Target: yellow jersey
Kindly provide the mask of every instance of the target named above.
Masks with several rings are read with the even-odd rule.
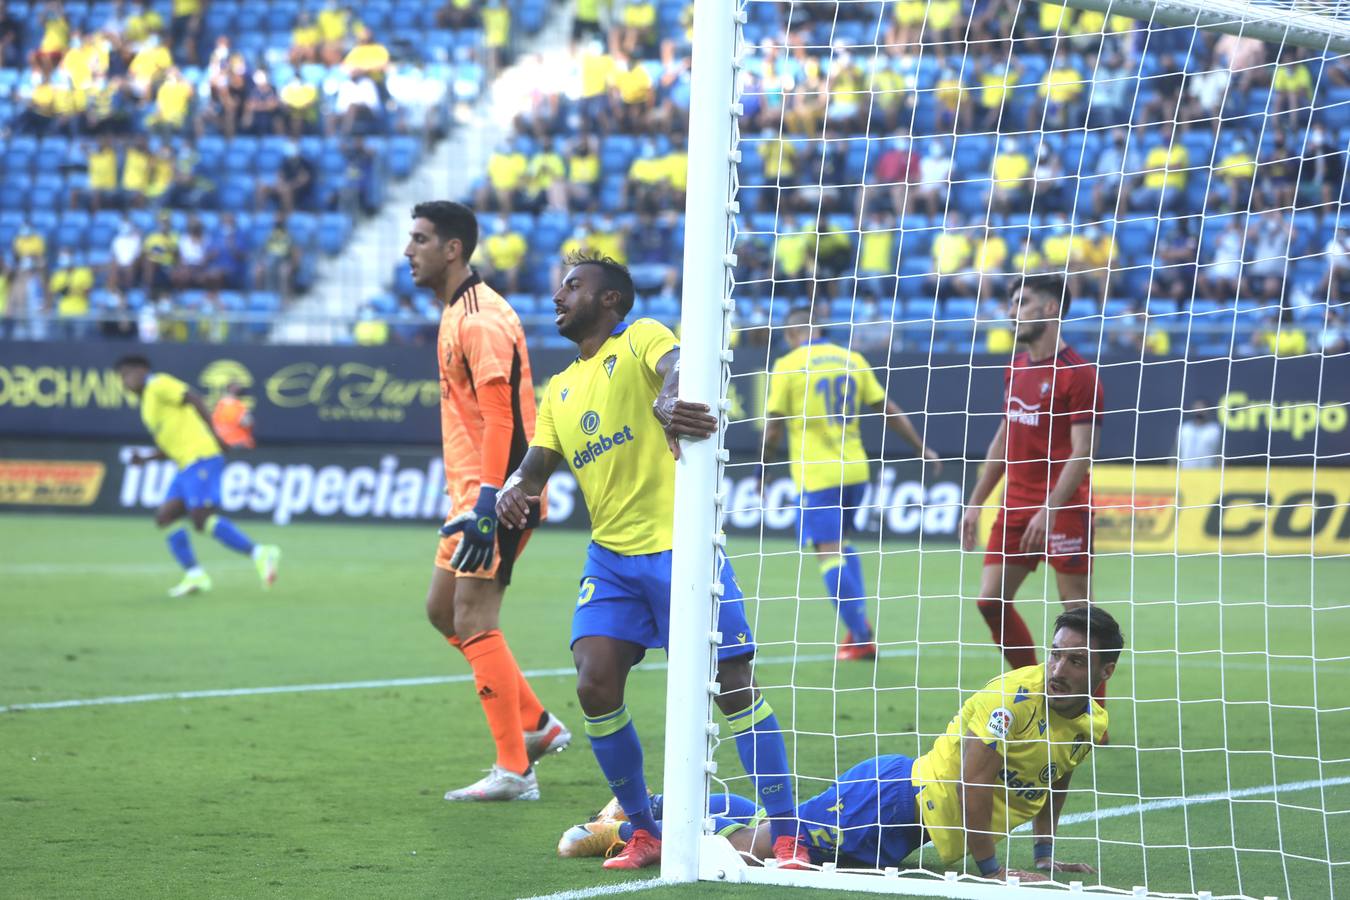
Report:
[[[148,377],[140,402],[142,420],[157,446],[182,469],[200,460],[221,454],[221,449],[210,427],[194,407],[187,402],[188,386],[181,380],[163,373],[153,373]]]
[[[664,380],[655,369],[660,359],[679,345],[673,333],[657,321],[645,318],[619,325],[591,359],[578,359],[551,379],[537,414],[532,445],[561,454],[576,478],[591,518],[594,543],[623,555],[651,554],[672,549],[675,464],[662,427],[651,409]]]
[[[885,401],[885,392],[863,355],[825,341],[811,341],[779,357],[770,373],[766,415],[787,418],[788,450],[792,477],[799,491],[813,491],[866,482],[871,474],[858,420],[859,407],[872,407]]]
[[[915,761],[911,778],[916,791],[916,806],[920,818],[944,864],[952,864],[967,855],[961,800],[957,791],[962,777],[961,742],[967,730],[996,750],[1005,762],[998,775],[1003,785],[995,788],[990,829],[996,842],[1040,812],[1048,797],[1050,786],[1086,760],[1107,729],[1107,712],[1098,702],[1088,701],[1079,715],[1069,718],[1052,711],[1045,701],[1045,665],[1018,668],[990,681],[986,687],[968,699],[927,754]]]

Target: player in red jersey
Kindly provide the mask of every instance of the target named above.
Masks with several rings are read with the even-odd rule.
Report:
[[[1096,367],[1061,340],[1061,320],[1071,307],[1071,290],[1062,274],[1026,275],[1012,292],[1018,351],[1005,374],[1005,415],[993,440],[961,525],[963,549],[975,550],[980,511],[1005,473],[1007,478],[1003,502],[993,526],[985,554],[978,606],[1011,667],[1037,665],[1035,642],[1013,603],[1018,589],[1043,559],[1054,569],[1060,597],[1067,610],[1088,603],[1090,596],[1092,521],[1090,469],[1098,438],[1104,398]]]

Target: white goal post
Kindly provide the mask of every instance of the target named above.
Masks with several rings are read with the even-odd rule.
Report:
[[[716,632],[716,608],[722,587],[716,581],[722,556],[727,553],[726,519],[737,508],[731,495],[737,476],[725,439],[729,425],[753,419],[753,413],[738,408],[746,398],[743,387],[738,393],[734,370],[735,354],[743,352],[735,345],[747,323],[775,336],[784,324],[785,309],[798,299],[776,283],[770,287],[767,306],[742,300],[737,265],[744,265],[746,238],[766,234],[747,219],[751,209],[742,209],[741,163],[758,149],[753,141],[742,141],[743,98],[739,93],[748,55],[755,49],[746,41],[744,30],[752,17],[748,14],[748,6],[765,5],[767,0],[694,0],[693,24],[691,25],[692,71],[690,85],[688,167],[689,171],[683,253],[680,398],[713,406],[723,424],[713,441],[685,442],[676,468],[672,593],[671,593],[670,656],[666,715],[664,794],[661,877],[672,882],[710,881],[905,895],[1000,900],[1014,897],[1055,897],[1067,891],[1070,896],[1208,897],[1203,875],[1190,875],[1179,883],[1110,884],[1086,883],[1063,877],[1058,882],[1031,884],[1013,878],[999,882],[962,873],[935,870],[930,855],[923,860],[927,869],[864,871],[843,871],[830,864],[813,871],[780,871],[775,866],[753,866],[734,851],[727,840],[714,834],[709,812],[709,795],[730,775],[725,770],[719,774],[715,760],[727,727],[715,717],[712,699],[719,686],[715,683],[715,654],[720,635]],[[1212,749],[1223,757],[1221,767],[1225,780],[1220,790],[1194,790],[1184,781],[1178,804],[1150,806],[1150,798],[1141,787],[1148,764],[1142,754],[1134,765],[1139,781],[1118,791],[1102,786],[1100,790],[1120,816],[1137,818],[1139,837],[1132,839],[1145,859],[1150,851],[1145,815],[1153,810],[1180,810],[1179,816],[1188,816],[1191,802],[1207,802],[1203,798],[1212,794],[1225,803],[1241,802],[1244,797],[1259,796],[1270,801],[1277,820],[1286,811],[1281,791],[1318,791],[1317,799],[1304,802],[1288,800],[1287,808],[1324,818],[1320,836],[1324,843],[1313,847],[1285,848],[1283,826],[1278,820],[1274,827],[1278,846],[1268,851],[1321,866],[1333,888],[1350,886],[1350,861],[1337,859],[1334,823],[1350,824],[1350,804],[1342,808],[1328,798],[1327,790],[1345,790],[1350,783],[1350,753],[1341,748],[1333,736],[1333,722],[1343,729],[1341,743],[1350,738],[1350,703],[1344,702],[1345,695],[1315,697],[1289,706],[1312,714],[1316,746],[1309,750],[1306,746],[1282,754],[1276,749],[1276,713],[1268,714],[1269,724],[1257,723],[1270,734],[1268,748],[1234,750],[1229,745],[1227,703],[1233,702],[1235,712],[1258,700],[1229,701],[1220,686],[1220,697],[1225,705],[1221,745]],[[1189,27],[1270,42],[1278,57],[1285,46],[1305,48],[1330,60],[1334,54],[1350,54],[1350,2],[1327,2],[1327,0],[1062,0],[1062,6],[1137,20],[1139,30]],[[1183,699],[1182,672],[1194,658],[1203,661],[1211,651],[1217,661],[1219,683],[1235,663],[1249,667],[1272,666],[1272,659],[1288,663],[1289,671],[1309,671],[1314,689],[1327,677],[1326,672],[1343,672],[1350,679],[1350,651],[1335,645],[1338,637],[1350,639],[1350,628],[1345,633],[1319,633],[1318,622],[1350,625],[1350,602],[1338,601],[1335,619],[1318,618],[1323,611],[1316,598],[1322,588],[1314,574],[1317,557],[1336,554],[1325,550],[1311,524],[1305,552],[1276,549],[1270,541],[1259,551],[1227,551],[1222,537],[1214,556],[1246,553],[1264,562],[1283,552],[1304,560],[1309,568],[1304,578],[1312,583],[1307,610],[1308,650],[1284,652],[1267,645],[1263,650],[1225,650],[1220,636],[1212,649],[1182,651],[1180,643],[1185,628],[1179,614],[1175,618],[1175,643],[1166,647],[1151,642],[1145,649],[1127,646],[1127,657],[1122,657],[1121,669],[1127,669],[1127,658],[1144,664],[1166,656],[1166,664],[1177,672],[1175,734],[1167,739],[1174,742],[1178,760],[1189,751],[1182,735],[1189,723],[1182,723],[1184,705],[1198,703],[1195,699]],[[859,290],[841,300],[836,296],[835,308],[843,307],[850,311],[838,315],[830,322],[841,325],[852,339],[861,327],[870,327],[887,333],[884,352],[890,354],[892,329],[930,326],[932,341],[922,345],[931,360],[937,354],[937,332],[947,323],[939,322],[940,310],[935,296],[927,320],[901,322],[899,299],[859,300]],[[1130,313],[1112,313],[1104,288],[1095,301],[1099,337],[1083,345],[1084,355],[1095,359],[1105,345],[1113,314],[1121,323],[1138,314],[1148,329],[1153,321],[1168,323],[1166,316],[1182,315],[1175,302],[1170,312],[1162,315],[1146,308]],[[1264,754],[1270,758],[1270,784],[1255,789],[1242,779],[1232,779],[1228,754]],[[1243,881],[1240,866],[1234,861],[1239,890],[1214,892],[1213,896],[1241,897],[1280,895],[1300,898],[1314,894],[1297,894],[1286,864],[1282,881],[1271,884]],[[862,135],[830,133],[828,124],[821,124],[821,133],[804,139],[828,148],[832,143],[848,149],[850,142],[862,141],[868,145],[864,165],[873,166],[872,146],[886,139],[871,133]],[[821,664],[821,645],[834,639],[809,636],[790,648],[792,673],[797,671],[799,661]],[[1219,157],[1223,155],[1215,146],[1211,159],[1192,160],[1190,165],[1200,170],[1193,177],[1203,179],[1207,189],[1223,182]],[[1178,542],[1170,553],[1154,553],[1174,564],[1175,598],[1180,597],[1184,580],[1180,558],[1193,555]],[[1239,850],[1249,850],[1237,836],[1239,825],[1231,821],[1227,837],[1199,849],[1224,851],[1232,849],[1235,860]],[[1087,188],[1075,183],[1088,177],[1086,168],[1091,165],[1081,141],[1077,144],[1082,161],[1072,163],[1064,177],[1075,180],[1074,192],[1086,192]],[[1165,212],[1161,198],[1153,215],[1155,237],[1149,252],[1156,254],[1165,240],[1158,223],[1184,215]],[[1282,765],[1288,759],[1316,769],[1317,780],[1282,777]],[[773,210],[767,240],[770,245],[797,227]],[[1175,505],[1174,516],[1186,515],[1178,478],[1157,490]],[[891,489],[878,479],[869,492],[869,514],[886,515],[885,501],[876,499]],[[955,597],[971,606],[978,595],[968,575],[958,575]],[[811,259],[820,251],[825,213],[818,211],[810,227]],[[1218,465],[1219,500],[1203,500],[1222,517],[1227,503],[1221,487],[1229,477],[1226,464]],[[974,304],[965,320],[971,337],[967,343],[973,348],[978,335],[990,324],[977,316]],[[1318,485],[1350,478],[1350,469],[1313,472]],[[950,202],[945,190],[936,222],[928,221],[922,230],[940,232],[947,227],[943,218]],[[830,189],[823,167],[806,177],[806,185],[822,193]],[[917,661],[923,639],[917,633],[898,642],[905,645],[900,649]],[[767,691],[782,716],[784,707],[774,689],[791,688],[795,693],[799,687],[787,676],[787,683],[777,680]],[[942,133],[953,159],[964,135],[954,123],[950,133]],[[1141,703],[1134,693],[1134,674],[1127,674],[1122,680],[1121,700]],[[953,633],[949,645],[934,652],[959,657],[964,647],[963,638]],[[799,777],[797,801],[818,790],[821,778],[803,781]],[[1265,673],[1267,704],[1273,706],[1277,683],[1285,677]],[[913,725],[913,746],[931,742],[933,731]],[[1249,199],[1245,208],[1235,199],[1236,208],[1228,212],[1254,218],[1261,212]],[[1194,335],[1210,334],[1208,321],[1219,321],[1224,309],[1211,320],[1202,321],[1195,313]],[[779,5],[786,8],[827,6],[822,0],[792,0]],[[995,145],[1004,138],[1001,119],[983,134]],[[1098,792],[1095,774],[1083,776],[1084,784],[1075,785],[1074,791]],[[1035,16],[1036,0],[1009,0],[1008,7],[1031,10],[1027,15]],[[904,206],[895,212],[898,245],[906,231]],[[850,174],[843,186],[851,189],[865,187],[867,175]],[[1134,578],[1134,545],[1118,553]],[[1273,628],[1281,627],[1281,610],[1267,608],[1262,612]],[[1218,592],[1237,575],[1226,573],[1221,558],[1218,563]],[[1277,344],[1283,323],[1283,299],[1275,307],[1278,323],[1272,326]],[[1060,135],[1071,131],[1086,133],[1094,128],[1085,117],[1081,126],[1061,126]],[[954,198],[957,181],[977,176],[952,169],[949,176]],[[802,579],[798,576],[799,604],[824,604],[817,591],[809,600],[802,600]],[[854,255],[852,272],[839,279],[861,282],[858,257]],[[1294,271],[1292,242],[1286,242],[1285,273]],[[1119,218],[1115,203],[1107,227],[1113,242]],[[1315,521],[1322,510],[1322,500],[1304,500]],[[1137,460],[1117,456],[1118,467],[1141,468]],[[1291,627],[1304,627],[1301,608],[1290,614]],[[956,462],[973,468],[983,457],[966,455]],[[866,229],[861,210],[853,232],[855,241]],[[769,280],[776,278],[776,250],[769,253]],[[969,291],[983,304],[986,299],[982,281]],[[1276,414],[1275,398],[1271,396],[1264,413],[1268,422]],[[874,584],[868,601],[876,604],[886,593]],[[874,476],[888,458],[882,453],[871,460]],[[995,219],[991,198],[983,227],[988,231]],[[1016,59],[1018,41],[1010,35],[1008,60]],[[762,391],[766,367],[760,366],[754,390]],[[913,551],[920,560],[928,550],[920,537]],[[1265,464],[1268,477],[1276,465],[1274,449]],[[1340,209],[1342,192],[1338,190],[1335,201],[1324,201],[1326,206]],[[917,515],[921,519],[929,501],[919,498]],[[784,145],[792,136],[780,131],[773,139]],[[1141,600],[1142,605],[1161,605],[1169,598]],[[759,514],[769,517],[771,501],[766,499]],[[804,697],[816,697],[821,688],[811,685]],[[1342,498],[1339,486],[1332,493],[1337,503],[1350,503]],[[1123,173],[1116,189],[1119,193],[1128,190]],[[1215,598],[1216,614],[1222,623],[1221,598]],[[1198,269],[1207,264],[1199,256],[1189,262]],[[969,679],[956,663],[964,691]],[[832,6],[843,7],[863,0],[842,0]],[[1127,527],[1133,541],[1139,519]],[[874,550],[880,558],[892,551],[877,546]],[[893,273],[897,282],[907,277],[899,268]],[[775,188],[768,178],[754,187]],[[1127,602],[1133,607],[1136,597],[1132,585]],[[974,349],[964,350],[975,369]],[[1027,211],[1029,230],[1039,227]],[[1294,139],[1294,152],[1301,152],[1302,139]],[[1226,82],[1220,105],[1230,99]],[[883,23],[879,23],[874,40],[880,42]],[[1125,503],[1137,501],[1133,486]],[[986,663],[994,652],[982,645]],[[1192,326],[1187,324],[1184,339],[1192,338]],[[1215,110],[1215,132],[1223,114]],[[961,555],[950,547],[935,552]],[[760,625],[753,616],[749,618],[757,634]],[[963,54],[958,68],[964,70],[968,61]],[[1290,207],[1291,221],[1297,217],[1297,206]],[[765,529],[759,535],[761,551],[765,543]],[[1188,824],[1182,830],[1188,842],[1191,837]],[[1347,513],[1345,530],[1350,534],[1350,512]],[[1208,217],[1209,207],[1204,207],[1198,218]],[[1314,453],[1311,465],[1314,470],[1320,465]],[[1181,848],[1189,861],[1191,846]],[[986,360],[981,365],[987,370],[995,367]],[[962,622],[953,620],[953,628],[959,631]],[[1005,268],[1003,272],[1016,275],[1019,270]],[[1269,115],[1269,107],[1265,113],[1244,113],[1253,116]],[[914,278],[939,274],[925,271]],[[1122,149],[1122,166],[1125,155],[1136,151]],[[882,381],[889,389],[893,384],[888,377]],[[1347,401],[1332,398],[1339,408]],[[910,89],[920,94],[933,88]],[[1257,311],[1270,316],[1269,306]],[[1000,844],[1001,859],[1008,844]],[[1245,229],[1242,252],[1247,252]],[[1141,557],[1154,551],[1138,550]],[[948,685],[954,697],[957,685]],[[739,572],[743,583],[750,576]],[[1140,713],[1132,713],[1138,726]],[[795,761],[796,753],[790,749],[789,757]],[[1057,49],[1061,38],[1052,37]],[[1180,420],[1181,405],[1174,410]],[[1078,225],[1070,220],[1071,233]],[[758,600],[747,590],[747,599]],[[911,410],[922,415],[926,408]],[[1046,623],[1038,618],[1033,627]],[[923,577],[916,593],[922,593]],[[1183,368],[1192,364],[1182,358]],[[1037,188],[1032,185],[1033,204]],[[1042,120],[1041,129],[1051,130]],[[1151,296],[1152,284],[1144,289]],[[904,249],[896,250],[904,260]],[[1321,404],[1322,396],[1311,399]],[[974,89],[960,88],[974,95]]]

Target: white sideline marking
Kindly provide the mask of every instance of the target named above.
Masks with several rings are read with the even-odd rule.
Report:
[[[659,887],[677,884],[658,878],[652,878],[627,883],[564,891],[556,893],[525,898],[521,900],[583,900],[587,898],[633,893]]]
[[[1064,816],[1060,820],[1060,825],[1072,825],[1097,820],[1127,816],[1147,812],[1194,806],[1272,793],[1293,792],[1350,784],[1350,776],[1304,781],[1196,795],[1192,797],[1163,799]],[[624,884],[566,891],[527,898],[523,900],[582,900],[593,897],[620,895],[662,886],[668,883],[658,878]],[[1029,822],[1015,829],[1016,833],[1031,831],[1033,823]]]
[[[1060,825],[1069,825],[1148,812],[1172,809],[1274,793],[1293,792],[1346,785],[1350,784],[1350,775],[1324,779],[1310,780],[1194,795],[1190,797],[1159,799],[1118,807],[1110,807],[1092,812],[1085,812],[1060,817]],[[1032,823],[1027,823],[1015,830],[1019,832],[1030,830]]]
[[[466,683],[474,680],[471,673],[455,675],[308,684],[155,693],[71,699],[6,705],[0,706],[0,714],[15,712],[63,709],[111,705],[123,705],[172,700],[187,700],[405,687]],[[1269,666],[1238,660],[1221,663],[1206,659],[1189,660],[1188,664],[1204,668],[1246,669],[1257,671],[1313,671],[1313,665],[1298,663],[1273,663]],[[805,654],[794,657],[769,657],[756,659],[756,667],[834,661],[834,654]],[[523,673],[527,678],[566,677],[574,674],[574,667],[529,670]],[[913,657],[919,652],[911,647],[882,651],[883,658]],[[1174,665],[1171,661],[1147,655],[1132,660],[1135,665]],[[666,662],[653,661],[639,666],[636,671],[664,671],[669,667]],[[936,655],[953,655],[953,647],[927,647],[926,652]],[[1342,661],[1318,661],[1322,666],[1333,665]]]

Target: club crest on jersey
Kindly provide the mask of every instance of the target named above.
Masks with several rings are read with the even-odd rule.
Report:
[[[600,424],[600,418],[597,412],[593,410],[589,410],[582,415],[580,422],[580,426],[583,432],[588,435],[594,435],[599,428]]]
[[[1000,707],[993,710],[990,715],[986,727],[990,734],[1002,739],[1006,738],[1012,726],[1014,717],[1011,711],[1004,707]]]
[[[561,401],[566,401],[570,389],[566,387],[561,389],[560,398]]]
[[[617,354],[611,354],[603,360],[603,367],[604,367],[608,376],[612,378],[613,371],[617,362]]]
[[[1040,393],[1044,395],[1049,392],[1050,386],[1050,382],[1046,381],[1043,381],[1040,386]]]
[[[1058,769],[1054,763],[1050,763],[1041,770],[1039,774],[1039,780],[1043,783],[1052,783],[1058,779]]]

